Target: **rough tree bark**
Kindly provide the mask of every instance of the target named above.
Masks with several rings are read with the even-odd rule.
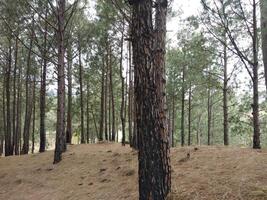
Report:
[[[253,122],[254,128],[253,141],[253,148],[255,149],[259,149],[261,148],[260,139],[260,134],[259,115],[259,103],[258,84],[258,78],[259,80],[258,73],[258,67],[259,69],[258,62],[258,37],[257,22],[257,18],[256,11],[257,5],[256,0],[253,0],[253,39],[252,37],[253,43],[253,71],[253,81],[252,79],[253,85],[253,102],[252,106],[253,112]]]
[[[167,0],[158,0],[154,2],[155,8],[155,18],[153,18],[153,0],[130,1],[133,6],[133,30],[132,34],[133,40],[133,58],[136,76],[135,85],[136,114],[137,120],[137,125],[138,145],[139,151],[138,155],[139,161],[139,200],[146,200],[151,199],[156,200],[163,200],[167,198],[171,188],[171,174],[168,138],[166,112],[165,85],[165,48],[166,26]],[[155,19],[155,24],[153,21]]]
[[[263,60],[264,64],[265,78],[266,92],[267,90],[267,4],[266,0],[262,0],[260,1],[261,15],[261,28],[262,46]]]
[[[58,55],[58,63],[57,70],[58,78],[57,103],[57,113],[56,134],[56,143],[54,157],[54,164],[55,164],[61,161],[62,157],[62,152],[66,151],[66,143],[64,131],[65,131],[65,119],[64,121],[65,115],[65,83],[64,56],[65,52],[64,41],[64,29],[65,23],[64,25],[65,5],[65,0],[59,0],[57,1],[58,19],[57,35]]]

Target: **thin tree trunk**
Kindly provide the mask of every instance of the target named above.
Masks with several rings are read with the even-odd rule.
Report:
[[[19,66],[18,83],[18,88],[17,95],[18,93],[17,100],[17,116],[16,121],[17,119],[16,125],[17,123],[16,130],[17,136],[16,140],[15,149],[15,155],[19,155],[20,154],[21,146],[21,115],[22,95],[21,88],[22,86],[21,82],[21,78],[22,68],[20,67]]]
[[[182,106],[181,110],[182,108],[181,115],[181,146],[184,146],[185,142],[184,122],[185,118],[185,66],[183,66],[182,84]]]
[[[207,103],[208,109],[208,145],[211,145],[211,90],[212,89],[208,88],[208,105]]]
[[[102,84],[101,89],[101,101],[100,105],[101,103],[100,110],[100,119],[99,128],[100,126],[99,135],[99,141],[103,141],[103,134],[104,126],[103,128],[104,124],[104,107],[105,85],[105,72],[104,63],[103,61],[102,71],[101,86]]]
[[[191,144],[191,114],[192,108],[191,104],[192,96],[192,88],[191,83],[190,81],[189,88],[189,95],[188,99],[189,97],[189,101],[188,104],[189,102],[188,109],[188,146],[192,145]]]
[[[86,122],[87,128],[86,126],[87,132],[87,142],[89,145],[90,139],[90,129],[89,131],[90,125],[90,117],[89,106],[90,98],[89,100],[90,96],[90,92],[89,94],[90,91],[89,82],[87,82],[87,91],[86,106],[86,113],[87,119],[86,117],[87,121],[87,124]]]
[[[32,124],[33,122],[32,127],[32,147],[31,151],[33,155],[35,148],[35,114],[36,104],[35,106],[36,102],[36,94],[35,96],[36,90],[36,75],[34,75],[33,92],[33,103],[32,101],[33,105],[33,120]]]
[[[41,79],[40,98],[40,143],[39,152],[41,153],[45,151],[46,145],[46,129],[45,125],[46,101],[46,83],[47,65],[47,38],[48,26],[46,20],[45,23],[44,37],[43,52],[43,62]],[[47,19],[48,8],[47,10],[46,8],[45,19]]]
[[[6,124],[5,143],[5,154],[6,156],[10,156],[13,155],[12,138],[11,115],[11,110],[10,103],[11,105],[10,99],[11,95],[10,88],[11,76],[12,58],[12,49],[11,45],[12,45],[11,39],[10,37],[8,41],[9,47],[7,64],[6,77],[5,82],[7,83],[5,84],[6,88]]]
[[[65,0],[59,0],[57,1],[58,11],[58,28],[57,32],[58,46],[58,71],[57,69],[58,75],[58,90],[57,94],[58,98],[57,107],[57,114],[56,135],[56,141],[54,159],[54,164],[60,162],[62,158],[62,154],[66,149],[65,128],[65,76],[64,57],[65,53],[64,40],[64,24],[65,4]]]
[[[19,148],[15,146],[18,145],[16,141],[17,141],[18,136],[16,130],[17,115],[16,112],[17,111],[16,107],[17,91],[16,83],[17,79],[17,69],[18,51],[18,40],[16,37],[15,46],[15,51],[14,55],[15,59],[14,63],[13,82],[13,119],[12,123],[13,127],[13,150],[15,150],[15,155],[18,155],[16,151]]]
[[[8,148],[7,146],[6,148],[6,144],[5,140],[7,136],[6,137],[7,132],[6,119],[6,77],[4,77],[3,88],[2,95],[3,93],[2,98],[2,103],[3,119],[3,120],[4,137],[3,137],[4,139],[3,140],[5,144],[4,149],[5,152]]]
[[[132,128],[133,120],[133,85],[132,68],[132,57],[131,48],[131,44],[129,41],[128,46],[128,52],[129,70],[129,78],[128,101],[128,120],[129,138],[129,142],[131,147],[133,147],[133,126]]]
[[[121,39],[121,44],[120,49],[121,47],[120,58],[120,68],[121,86],[121,106],[120,115],[122,127],[122,145],[125,146],[126,133],[125,132],[125,117],[124,113],[125,101],[125,79],[123,75],[123,56],[124,50],[123,52],[124,40],[124,20],[123,22],[122,34]]]
[[[174,135],[175,133],[175,97],[174,92],[173,90],[172,99],[172,134],[171,132],[172,136],[172,144],[171,142],[172,147],[175,147]]]
[[[66,138],[66,142],[69,144],[73,143],[72,142],[72,48],[72,44],[70,41],[67,51],[67,62],[68,60],[67,69],[67,73],[68,89],[67,100],[68,98],[67,107],[67,123]]]
[[[105,90],[104,101],[104,117],[105,133],[105,140],[109,141],[107,140],[109,140],[108,129],[108,111],[107,106],[108,108],[107,102],[108,104],[107,100],[108,102],[108,92],[109,94],[108,89],[108,70],[106,67],[105,82],[105,88],[104,92]],[[106,66],[108,66],[108,63],[106,63]],[[107,57],[106,59],[108,60]],[[106,62],[108,62],[107,60]]]
[[[116,137],[115,139],[116,135],[115,124],[116,119],[115,114],[115,103],[114,99],[113,82],[113,73],[111,59],[111,47],[108,47],[109,64],[110,80],[109,79],[110,83],[110,93],[111,101],[112,117],[112,128],[111,137],[111,141],[115,141]]]
[[[228,63],[227,54],[227,47],[228,46],[224,45],[224,78],[223,83],[224,81],[223,88],[223,106],[224,124],[224,145],[229,145],[228,127],[228,93],[228,77],[227,70],[228,72],[227,61]],[[225,35],[225,39],[226,41],[226,37]]]
[[[84,144],[85,142],[84,124],[84,110],[83,93],[83,68],[81,58],[81,45],[79,40],[78,42],[79,59],[79,76],[80,92],[80,107],[81,111],[80,109],[81,114],[80,112],[81,120],[81,144]]]

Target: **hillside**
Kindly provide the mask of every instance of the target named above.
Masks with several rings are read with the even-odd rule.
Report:
[[[84,145],[70,146],[68,151],[64,154],[63,161],[57,165],[52,165],[53,157],[53,152],[51,151],[41,154],[28,155],[19,157],[0,158],[0,199],[19,200],[54,200],[79,199],[102,200],[137,199],[138,183],[137,178],[138,174],[137,165],[137,153],[128,147],[122,147],[118,144],[95,144],[93,145]],[[230,200],[234,199],[261,200],[267,199],[267,150],[256,151],[249,149],[233,147],[203,147],[193,148],[178,148],[172,149],[172,198],[178,200],[225,199]],[[189,152],[190,158],[186,159]]]

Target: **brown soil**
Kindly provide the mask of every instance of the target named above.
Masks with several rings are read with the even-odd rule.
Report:
[[[118,144],[96,144],[94,145],[84,145],[70,146],[68,151],[64,154],[62,162],[57,165],[52,165],[53,157],[53,151],[47,152],[43,154],[38,154],[16,157],[0,158],[0,199],[7,200],[81,200],[85,199],[96,200],[136,200],[138,195],[137,164],[137,153],[128,147],[122,147]],[[267,200],[267,150],[256,151],[249,149],[233,147],[226,148],[224,147],[193,147],[191,148],[176,148],[172,150],[172,199],[183,200],[200,200],[204,199],[211,200],[239,200]]]

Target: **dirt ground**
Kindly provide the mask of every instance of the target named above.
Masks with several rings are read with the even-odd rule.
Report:
[[[119,144],[96,144],[94,145],[84,145],[70,146],[68,150],[63,157],[63,161],[57,165],[52,165],[53,157],[53,151],[47,152],[43,154],[38,154],[16,157],[0,158],[0,200],[69,200],[134,200],[138,199],[137,162],[137,153],[128,147],[123,147]],[[223,147],[178,148],[172,149],[172,199],[183,200],[236,200],[267,200],[267,150],[256,151],[251,149],[232,147],[227,148]],[[190,158],[186,159],[189,152]]]

